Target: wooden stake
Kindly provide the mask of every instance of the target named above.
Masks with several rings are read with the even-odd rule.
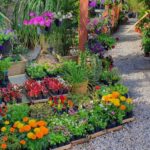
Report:
[[[87,27],[88,17],[88,6],[89,0],[80,0],[80,16],[79,31],[79,49],[81,50],[85,50],[85,45],[87,41],[88,35],[86,25]]]
[[[128,32],[131,30],[138,24],[145,18],[149,15],[148,11],[141,19],[137,21],[134,25],[130,27],[127,31]]]

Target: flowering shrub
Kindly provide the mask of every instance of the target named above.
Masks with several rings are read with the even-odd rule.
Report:
[[[46,122],[42,120],[38,121],[34,119],[31,119],[27,117],[24,117],[22,121],[16,121],[12,126],[8,120],[4,121],[4,125],[5,126],[1,127],[1,134],[2,138],[0,140],[0,144],[2,149],[6,149],[17,148],[22,149],[26,148],[31,149],[41,149],[46,147],[48,142],[46,142],[48,139],[49,129],[47,128],[47,124]]]
[[[47,11],[45,12],[38,16],[37,14],[36,16],[36,13],[32,12],[28,15],[32,18],[29,20],[24,20],[24,25],[31,25],[43,27],[50,27],[51,26],[53,22],[54,16],[52,12]]]
[[[0,99],[4,102],[8,103],[11,102],[9,103],[14,102],[20,102],[20,101],[22,98],[20,87],[16,84],[10,84],[5,88],[0,88]]]

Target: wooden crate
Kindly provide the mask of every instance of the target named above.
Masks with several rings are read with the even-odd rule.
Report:
[[[26,65],[27,61],[24,57],[20,55],[21,59],[21,61],[15,62],[13,62],[11,66],[8,70],[8,76],[13,76],[21,74],[24,74],[25,72]]]

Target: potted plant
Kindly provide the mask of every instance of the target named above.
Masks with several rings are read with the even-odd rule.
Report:
[[[11,59],[9,58],[1,58],[0,61],[0,87],[6,87],[9,81],[8,78],[8,69],[10,68],[11,64]]]
[[[31,78],[36,80],[40,80],[47,76],[46,72],[45,71],[43,66],[38,64],[32,64],[28,66],[26,70],[27,75]]]
[[[82,67],[75,62],[71,61],[67,62],[65,62],[63,68],[64,79],[66,79],[72,86],[72,93],[77,94],[83,94],[87,93],[88,82],[87,69],[83,67]]]

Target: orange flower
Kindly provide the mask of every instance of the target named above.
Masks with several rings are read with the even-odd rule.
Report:
[[[41,132],[37,132],[36,135],[37,138],[39,139],[43,138],[43,133]]]
[[[25,140],[21,140],[20,143],[21,145],[25,145],[26,143],[26,141]]]
[[[71,100],[68,100],[68,104],[70,108],[71,107],[72,108],[74,104],[73,103]]]
[[[9,139],[7,138],[9,137],[5,136],[1,139],[5,142]]]
[[[25,132],[24,129],[24,127],[23,127],[19,129],[20,134],[21,133]]]
[[[115,92],[112,93],[112,97],[114,98],[118,98],[120,95],[120,93],[115,91]]]
[[[35,128],[37,126],[36,121],[37,120],[31,120],[30,119],[29,124],[32,128]]]
[[[30,119],[28,117],[24,117],[23,120],[23,122],[26,122]]]
[[[1,148],[4,149],[8,148],[7,147],[7,144],[3,143],[2,145],[1,143]]]
[[[31,130],[31,126],[29,125],[25,125],[23,128],[25,132],[29,132]]]
[[[36,135],[34,133],[31,137],[32,140],[35,140],[36,139]]]
[[[11,133],[14,133],[15,132],[15,128],[11,127],[10,130]]]
[[[37,126],[46,126],[48,124],[44,121],[38,121],[37,124]]]
[[[125,105],[121,105],[120,108],[120,110],[124,111],[125,109],[126,111],[126,106]]]
[[[43,134],[43,135],[47,135],[49,131],[48,128],[47,128],[43,126],[42,127],[41,125],[40,130]]]

